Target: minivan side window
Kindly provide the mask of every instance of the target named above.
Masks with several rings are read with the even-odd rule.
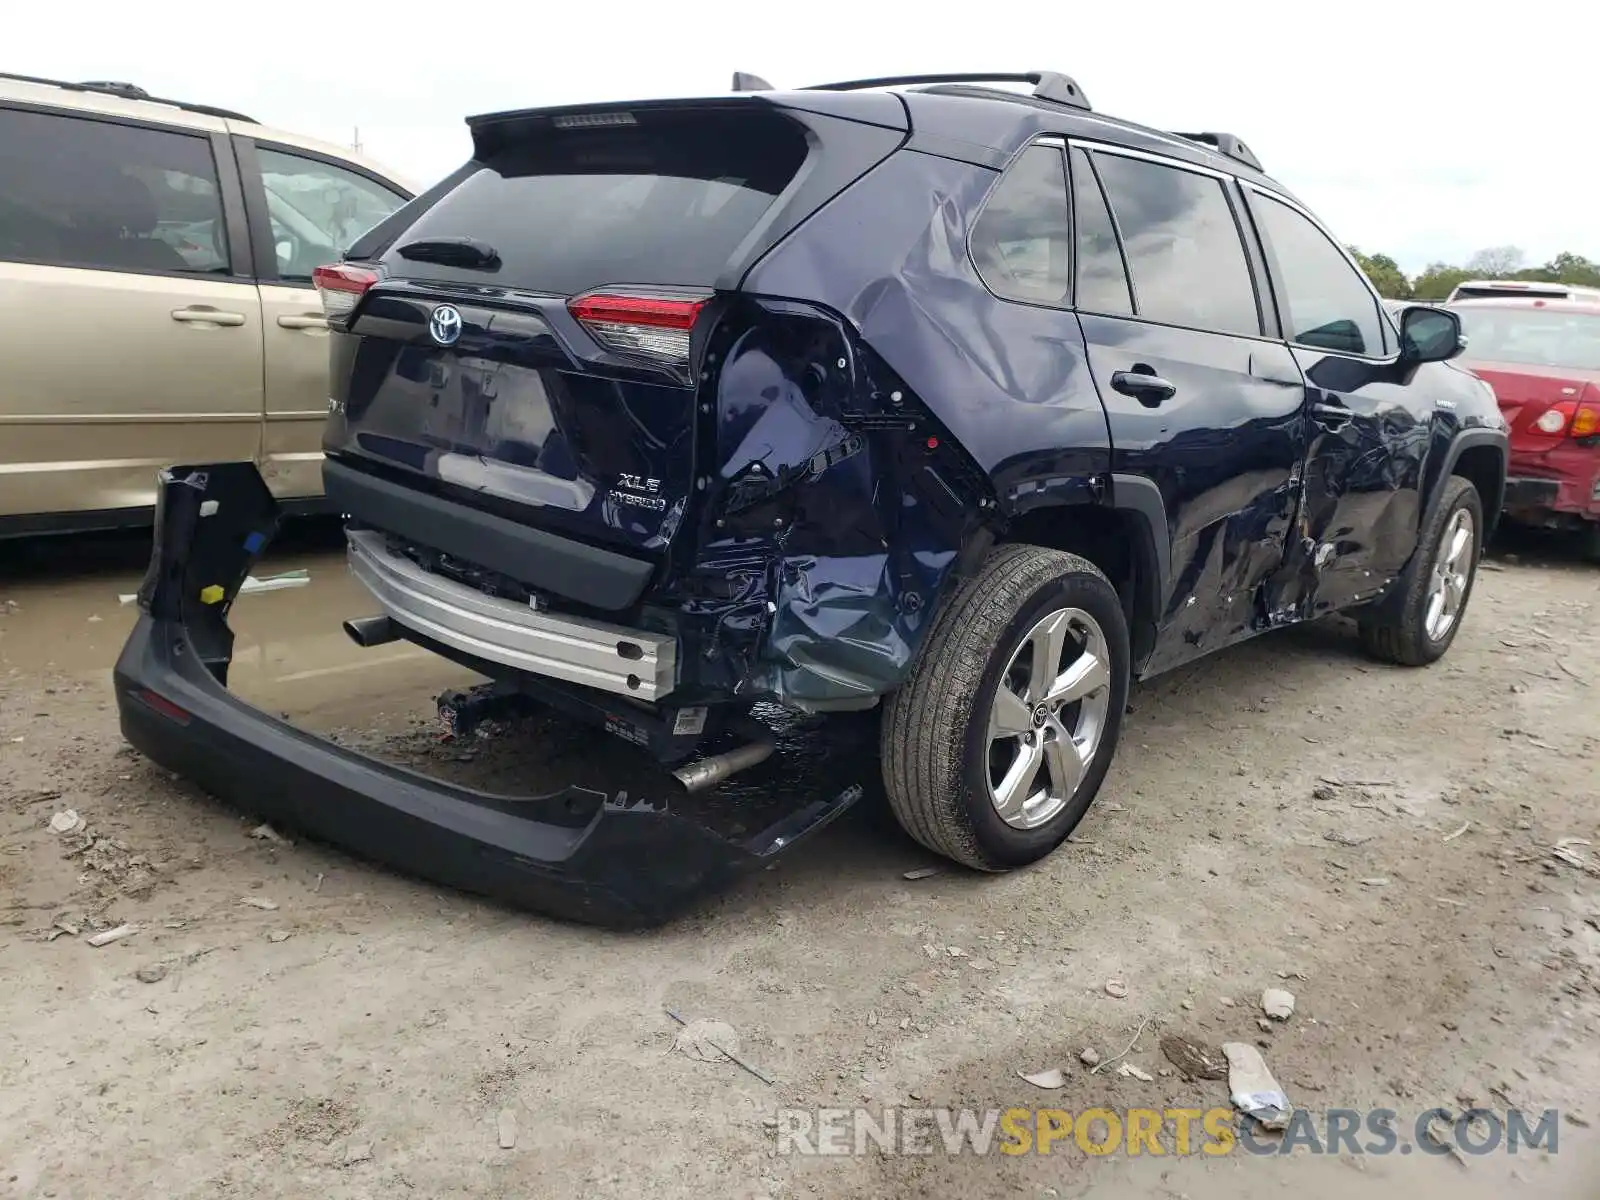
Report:
[[[1004,298],[1045,305],[1066,306],[1071,298],[1071,232],[1063,157],[1061,149],[1037,144],[1025,150],[1006,172],[989,197],[972,229],[970,245],[977,272],[991,291]]]
[[[1131,315],[1134,311],[1127,272],[1110,212],[1087,155],[1079,148],[1071,151],[1071,170],[1076,241],[1076,279],[1075,308],[1085,312],[1113,315]]]
[[[0,260],[136,273],[228,275],[228,245],[215,160],[207,137],[107,121],[0,107]]]
[[[1315,224],[1289,206],[1260,193],[1253,193],[1251,206],[1268,252],[1276,264],[1275,278],[1287,340],[1304,346],[1368,357],[1382,357],[1387,351],[1378,301],[1360,274]]]
[[[340,260],[357,238],[404,204],[406,197],[359,173],[315,159],[258,145],[257,154],[266,196],[279,277],[289,282],[309,282],[315,267]]]
[[[1095,152],[1094,160],[1122,236],[1138,315],[1148,320],[1201,330],[1259,336],[1262,332],[1254,285],[1240,232],[1221,180],[1205,174],[1125,156]]]

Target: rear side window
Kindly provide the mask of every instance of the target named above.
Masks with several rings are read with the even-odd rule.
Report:
[[[781,115],[766,111],[696,110],[648,114],[640,124],[562,129],[543,122],[496,139],[497,148],[455,187],[396,237],[381,259],[393,275],[406,278],[509,285],[569,296],[601,285],[710,286],[801,168],[808,150],[802,129]],[[471,238],[492,248],[499,257],[498,269],[483,270],[408,259],[400,253],[409,243],[446,238]]]
[[[1287,340],[1304,346],[1369,357],[1382,357],[1386,349],[1379,303],[1362,276],[1316,225],[1287,205],[1257,193],[1252,195],[1251,207],[1267,249],[1276,264],[1274,272]]]
[[[1062,307],[1070,303],[1071,275],[1071,234],[1063,156],[1059,148],[1033,146],[1023,152],[995,187],[973,228],[970,245],[978,274],[992,291],[1003,298]]]
[[[1240,233],[1221,181],[1211,176],[1119,155],[1097,153],[1093,156],[1121,233],[1139,316],[1150,320],[1197,329],[1259,336],[1261,328],[1253,282]]]
[[[1086,312],[1119,315],[1132,314],[1134,310],[1127,273],[1113,222],[1103,194],[1086,154],[1076,148],[1071,155],[1071,167],[1077,240],[1076,308]]]
[[[0,260],[140,273],[228,274],[227,240],[214,157],[207,137],[88,119],[0,108]]]

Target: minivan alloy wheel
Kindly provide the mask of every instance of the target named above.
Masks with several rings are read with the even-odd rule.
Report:
[[[1425,614],[1425,626],[1428,637],[1436,642],[1443,639],[1456,622],[1463,606],[1472,572],[1475,541],[1474,517],[1468,509],[1462,508],[1453,514],[1441,541],[1441,549],[1433,570]]]
[[[1105,633],[1091,615],[1079,608],[1062,608],[1044,615],[1023,638],[1000,677],[988,716],[990,797],[1000,818],[1016,829],[1033,829],[1048,822],[1065,808],[1079,788],[1101,742],[1111,695],[1111,671]]]

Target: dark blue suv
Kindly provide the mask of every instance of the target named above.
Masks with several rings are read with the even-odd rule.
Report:
[[[1416,666],[1443,655],[1460,627],[1483,541],[1501,506],[1507,440],[1492,391],[1450,361],[1463,346],[1454,314],[1420,305],[1391,316],[1339,242],[1229,134],[1163,132],[1095,114],[1072,79],[1042,73],[865,80],[785,92],[740,75],[731,95],[499,113],[471,119],[472,159],[317,272],[334,347],[324,486],[347,520],[350,562],[378,610],[346,625],[362,645],[406,637],[486,674],[494,701],[536,700],[597,721],[674,768],[684,790],[702,789],[772,753],[758,703],[814,713],[883,707],[881,751],[885,788],[900,822],[927,847],[980,870],[1015,868],[1051,852],[1083,817],[1111,763],[1130,683],[1272,628],[1348,609],[1378,656]],[[247,709],[225,692],[228,605],[277,517],[248,465],[214,464],[170,470],[142,620],[117,670],[123,725],[133,743],[227,797],[441,879],[595,920],[643,921],[791,844],[851,798],[813,805],[736,844],[665,807],[580,791],[516,802],[455,789],[354,756]],[[446,714],[464,723],[475,699],[456,697]]]

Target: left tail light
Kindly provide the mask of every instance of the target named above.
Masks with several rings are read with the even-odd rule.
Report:
[[[647,359],[686,373],[690,366],[692,331],[709,298],[702,296],[637,295],[615,292],[597,292],[575,298],[568,302],[568,310],[600,344],[613,351]]]
[[[1592,382],[1585,386],[1584,392],[1577,403],[1568,431],[1569,436],[1575,439],[1582,439],[1600,437],[1600,391]]]
[[[345,263],[339,263],[315,267],[312,277],[322,303],[325,315],[329,318],[342,318],[350,314],[366,291],[379,280],[378,273],[372,269]]]

